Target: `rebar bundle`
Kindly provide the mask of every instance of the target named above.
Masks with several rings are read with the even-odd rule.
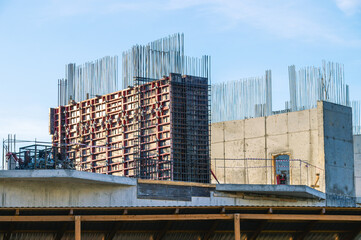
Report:
[[[344,68],[342,64],[323,61],[322,64],[322,68],[313,66],[302,68],[297,72],[294,65],[288,67],[289,73],[290,106],[290,111],[297,111],[307,109],[316,108],[318,100],[326,101],[347,106],[350,106],[349,97],[349,91],[348,86],[345,82],[344,77]]]
[[[212,103],[212,122],[217,122],[235,120],[265,116],[268,116],[272,114],[272,85],[271,70],[267,70],[264,77],[256,77],[221,83],[212,85],[211,101]]]
[[[73,63],[66,65],[65,72],[65,79],[58,80],[58,105],[60,106],[67,105],[70,100],[73,100],[77,102],[82,101],[97,95],[102,95],[117,91],[118,89],[118,56],[109,57],[111,56],[107,56],[92,62],[87,62],[83,65],[77,66]]]
[[[123,52],[122,59],[122,88],[124,89],[130,86],[134,86],[134,78],[160,79],[164,76],[167,76],[171,73],[178,73],[184,75],[189,75],[208,78],[210,82],[210,57],[205,55],[201,58],[189,57],[184,55],[184,34],[178,33],[155,41],[143,46],[141,45],[135,45],[130,50]]]

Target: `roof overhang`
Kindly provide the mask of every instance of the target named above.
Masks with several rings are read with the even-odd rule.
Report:
[[[276,185],[254,184],[217,184],[216,187],[216,191],[223,192],[242,193],[262,195],[269,195],[281,197],[303,198],[310,199],[326,199],[326,194],[324,193],[304,185]]]
[[[43,181],[50,182],[54,181],[59,182],[85,183],[101,184],[110,185],[119,185],[134,186],[137,184],[137,180],[132,178],[102,174],[92,173],[73,170],[53,169],[49,170],[0,170],[0,180],[22,181]]]

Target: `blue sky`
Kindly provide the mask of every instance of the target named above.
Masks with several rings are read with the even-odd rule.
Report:
[[[5,138],[8,133],[16,133],[18,138],[27,139],[50,140],[48,133],[48,109],[57,105],[57,79],[64,77],[64,65],[73,62],[80,64],[108,55],[118,55],[121,63],[121,53],[137,43],[142,44],[178,32],[183,32],[185,36],[187,55],[196,56],[207,54],[212,56],[212,82],[218,82],[262,75],[266,69],[272,69],[274,109],[281,109],[289,98],[287,66],[294,64],[298,67],[321,64],[322,59],[343,63],[345,66],[346,82],[351,85],[351,99],[360,99],[361,85],[361,0],[236,0],[179,0],[161,1],[66,0],[40,1],[0,0],[0,92],[2,100],[0,104],[0,139]]]

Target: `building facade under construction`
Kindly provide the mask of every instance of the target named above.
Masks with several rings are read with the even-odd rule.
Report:
[[[58,107],[50,110],[50,128],[54,149],[67,156],[74,164],[77,170],[115,175],[149,179],[189,181],[206,183],[210,181],[209,138],[210,111],[209,94],[210,88],[207,78],[172,74],[159,80],[152,80],[136,77],[134,87],[129,88],[116,92],[78,102],[72,101],[67,105]]]

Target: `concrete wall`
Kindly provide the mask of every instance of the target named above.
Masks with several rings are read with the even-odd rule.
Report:
[[[319,153],[319,123],[318,109],[313,109],[295,112],[292,112],[265,117],[216,123],[212,124],[211,161],[213,171],[218,179],[222,183],[268,184],[274,183],[274,176],[271,158],[277,154],[288,153],[291,159],[302,159],[317,167],[308,167],[302,163],[300,168],[299,161],[290,162],[290,166],[291,184],[312,185],[317,179],[316,173],[320,174],[319,186],[318,190],[324,191],[325,187],[324,182],[324,162]],[[260,158],[269,160],[243,160],[248,158]]]
[[[262,194],[245,194],[244,189],[240,191],[231,186],[225,186],[227,191],[218,191],[215,185],[207,184],[177,182],[163,181],[139,180],[101,174],[81,172],[75,171],[67,177],[59,176],[62,172],[72,172],[69,170],[15,170],[11,171],[0,171],[0,208],[25,207],[126,207],[149,206],[265,206],[325,206],[324,194],[314,190],[315,197],[311,198],[286,196],[275,196],[273,192],[267,191]],[[289,188],[284,192],[293,194],[295,190],[290,186],[282,186]],[[307,194],[311,189],[303,191],[303,194]],[[184,188],[195,188],[190,191]],[[97,181],[92,180],[93,176]],[[8,176],[13,173],[13,177]]]
[[[317,108],[303,111],[285,113],[266,117],[216,123],[212,124],[211,160],[212,170],[221,183],[254,184],[274,184],[274,170],[272,166],[272,160],[252,160],[248,158],[271,159],[275,155],[284,153],[289,154],[291,159],[302,159],[311,165],[296,162],[290,162],[290,184],[313,186],[316,182],[316,189],[331,194],[329,198],[329,204],[334,206],[331,199],[344,202],[340,205],[353,204],[354,195],[353,162],[352,119],[351,108],[326,102],[318,102]]]
[[[325,165],[327,205],[330,206],[353,206],[355,202],[354,171],[354,158],[353,147],[352,124],[352,108],[326,102],[319,102],[318,106],[319,112],[323,112],[323,126],[322,124],[324,136],[323,138],[324,144],[324,151]]]
[[[355,188],[356,196],[357,198],[361,198],[361,135],[355,135],[353,136],[354,150],[354,170]]]

